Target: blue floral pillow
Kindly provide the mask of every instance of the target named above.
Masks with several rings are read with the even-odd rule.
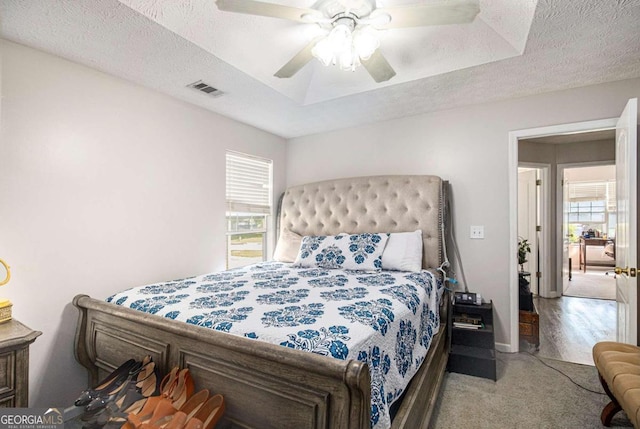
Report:
[[[294,263],[295,267],[317,267],[327,269],[343,269],[367,271],[379,271],[382,267],[382,255],[388,239],[388,234],[364,233],[362,234],[341,234],[334,236],[307,236],[303,237],[298,255]]]

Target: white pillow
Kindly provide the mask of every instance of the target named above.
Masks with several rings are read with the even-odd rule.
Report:
[[[388,234],[384,233],[380,234],[362,233],[364,234],[341,234],[334,236],[307,236],[303,237],[300,249],[294,265],[298,267],[318,267],[328,269],[334,268],[364,271],[379,271],[382,266],[382,255],[388,239]]]
[[[414,232],[390,233],[388,241],[382,257],[382,269],[389,270],[420,272],[422,265],[422,252],[423,248],[422,233],[421,229]]]
[[[299,252],[301,246],[302,236],[285,228],[281,234],[278,240],[276,247],[274,251],[273,260],[281,262],[294,262]]]

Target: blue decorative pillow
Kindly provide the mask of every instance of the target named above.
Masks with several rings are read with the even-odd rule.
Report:
[[[295,267],[317,267],[327,269],[344,269],[366,271],[380,271],[382,267],[382,255],[388,239],[388,233],[364,233],[362,234],[341,234],[334,236],[304,236],[301,245],[298,255],[294,263]]]

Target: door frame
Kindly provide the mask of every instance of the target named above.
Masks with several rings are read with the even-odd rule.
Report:
[[[518,177],[517,173],[518,163],[518,141],[522,139],[541,137],[560,134],[577,133],[608,129],[615,129],[618,117],[598,120],[588,121],[518,130],[509,132],[508,159],[509,164],[508,171],[509,217],[509,286],[510,295],[509,299],[510,311],[510,343],[500,351],[519,352],[519,298],[517,254],[517,195]]]
[[[539,284],[538,294],[543,297],[553,297],[550,287],[550,276],[544,273],[548,273],[551,265],[550,252],[550,221],[551,217],[549,200],[550,196],[550,183],[551,177],[550,175],[551,165],[546,163],[524,162],[520,162],[517,167],[524,167],[535,168],[539,170],[541,175],[540,179],[542,183],[540,191],[540,199],[538,208],[540,213],[540,225],[542,230],[539,236],[539,252],[541,256],[538,261],[539,267],[542,274],[541,280]]]
[[[557,248],[557,258],[556,262],[559,269],[557,270],[556,283],[560,289],[556,290],[556,297],[562,297],[564,292],[563,285],[563,273],[562,269],[564,261],[563,260],[562,250],[563,214],[563,202],[562,182],[564,179],[564,170],[568,169],[585,167],[615,165],[615,158],[613,162],[609,161],[592,161],[572,163],[565,163],[557,164],[556,181],[556,228],[557,236],[559,239],[556,244]]]

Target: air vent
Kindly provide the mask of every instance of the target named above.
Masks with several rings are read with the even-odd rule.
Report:
[[[212,97],[218,97],[224,94],[224,92],[205,83],[200,80],[190,84],[186,87],[192,88],[198,91],[206,94]]]

